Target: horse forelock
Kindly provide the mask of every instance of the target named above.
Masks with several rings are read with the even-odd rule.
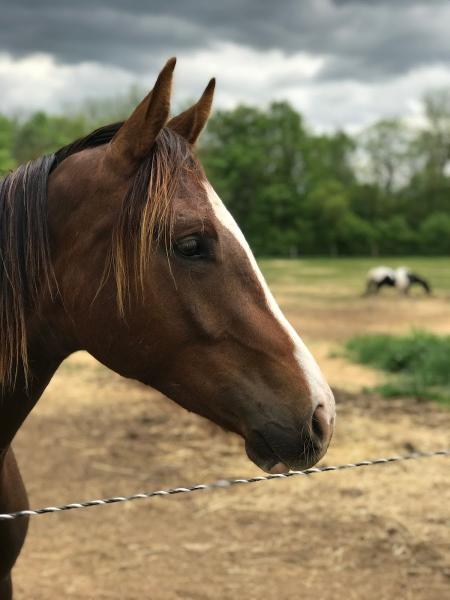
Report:
[[[131,290],[135,293],[144,291],[145,277],[152,254],[152,250],[157,246],[163,246],[168,257],[171,253],[175,214],[174,200],[183,185],[189,180],[196,182],[200,186],[204,176],[200,163],[193,154],[190,144],[180,136],[166,127],[159,134],[150,155],[140,166],[122,204],[119,216],[113,231],[110,264],[114,273],[117,289],[117,298],[120,311],[124,312],[127,299]]]

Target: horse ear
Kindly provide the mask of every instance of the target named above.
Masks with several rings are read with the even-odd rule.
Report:
[[[215,78],[211,79],[198,102],[184,112],[170,120],[167,126],[187,140],[190,144],[194,144],[205,125],[209,116],[213,99],[215,86]]]
[[[109,144],[109,157],[113,160],[115,168],[127,175],[135,172],[143,160],[148,156],[157,136],[166,123],[169,115],[172,78],[173,72],[176,62],[176,58],[170,58],[159,74],[153,89],[141,102],[130,116],[119,129]]]

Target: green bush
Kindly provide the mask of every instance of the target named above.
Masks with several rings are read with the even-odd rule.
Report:
[[[421,249],[424,254],[429,254],[436,253],[444,255],[448,255],[450,252],[450,215],[442,212],[437,212],[428,216],[423,222],[420,227],[420,237]]]
[[[357,336],[349,340],[346,345],[346,350],[349,357],[356,362],[372,366],[392,374],[389,380],[377,389],[386,396],[413,396],[426,399],[435,399],[450,403],[450,336],[439,336],[424,332],[417,331],[405,336],[395,336],[382,334]]]

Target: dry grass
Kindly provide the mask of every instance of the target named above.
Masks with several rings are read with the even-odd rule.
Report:
[[[394,598],[431,600],[444,598],[450,583],[450,553],[447,540],[450,511],[448,459],[439,458],[348,472],[319,475],[306,481],[298,479],[86,510],[33,519],[27,544],[14,573],[18,600],[147,598],[178,599],[284,599],[297,598],[390,600]],[[16,446],[33,506],[43,505],[257,473],[246,458],[240,440],[187,413],[154,392],[110,373],[87,355],[75,354],[58,372],[38,406],[20,432]],[[330,463],[449,445],[450,411],[431,404],[421,405],[407,399],[395,402],[359,393],[361,384],[373,384],[376,372],[329,356],[342,340],[361,331],[404,331],[425,318],[433,331],[449,331],[448,302],[443,295],[429,300],[384,298],[367,300],[345,292],[345,282],[338,281],[336,295],[317,284],[295,286],[292,281],[275,281],[275,290],[290,317],[318,358],[331,383],[338,389],[339,415],[335,437],[325,462]]]

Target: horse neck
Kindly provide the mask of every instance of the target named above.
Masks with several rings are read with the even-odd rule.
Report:
[[[0,391],[0,456],[6,451],[24,421],[37,402],[60,364],[75,348],[56,332],[58,331],[47,322],[44,327],[33,322],[28,340],[29,363],[30,367],[26,378],[23,368],[19,367],[17,376],[12,385]]]

